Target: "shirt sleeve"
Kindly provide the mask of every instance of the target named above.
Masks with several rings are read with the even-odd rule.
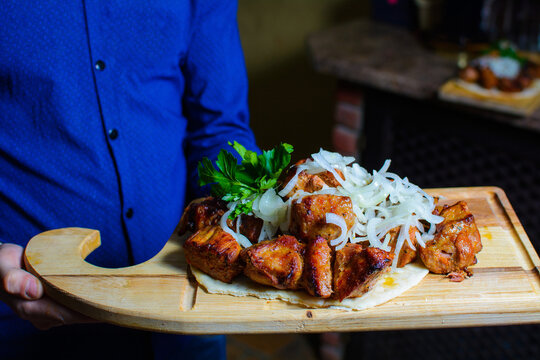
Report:
[[[215,160],[221,148],[232,149],[227,142],[236,140],[250,150],[259,152],[253,133],[249,126],[249,114],[247,101],[248,85],[244,58],[239,36],[236,14],[237,10],[237,1],[214,1],[204,0],[196,3],[198,7],[194,18],[192,39],[182,66],[186,82],[183,103],[183,107],[188,123],[185,145],[188,174],[187,200],[205,195],[208,189],[198,187],[197,164],[204,156]]]

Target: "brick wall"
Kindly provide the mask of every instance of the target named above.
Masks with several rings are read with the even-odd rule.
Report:
[[[340,84],[337,91],[334,119],[334,124],[332,136],[332,142],[334,150],[346,156],[355,156],[358,161],[361,150],[362,146],[363,115],[364,111],[363,101],[364,101],[362,92],[354,87]]]

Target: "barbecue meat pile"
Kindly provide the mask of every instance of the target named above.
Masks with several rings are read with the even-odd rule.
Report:
[[[222,229],[219,223],[228,208],[222,201],[210,198],[190,204],[183,215],[180,228],[181,232],[194,232],[184,243],[185,255],[189,264],[215,278],[228,283],[242,273],[255,282],[280,289],[296,290],[301,289],[316,297],[341,300],[360,296],[368,291],[382,274],[389,270],[396,257],[394,253],[401,226],[388,231],[390,251],[368,246],[369,242],[346,245],[338,251],[329,242],[342,234],[339,226],[326,223],[326,213],[333,213],[342,216],[349,230],[353,225],[355,218],[350,197],[342,196],[313,194],[294,201],[291,210],[290,235],[282,234],[273,239],[257,242],[263,221],[253,216],[242,215],[239,231],[251,240],[252,246],[242,249],[233,236]],[[467,267],[476,263],[476,255],[482,248],[480,236],[473,217],[465,202],[461,201],[451,206],[437,206],[434,213],[443,217],[444,221],[438,225],[433,240],[426,242],[425,247],[419,245],[417,239],[418,228],[411,226],[407,230],[411,244],[406,240],[401,249],[396,266],[401,267],[416,260],[418,255],[431,272],[449,275],[452,281],[460,281],[468,275]],[[236,221],[226,220],[230,229],[237,229]],[[310,182],[324,181],[326,174]]]
[[[184,243],[185,254],[189,264],[196,267],[214,278],[230,283],[235,277],[242,273],[255,282],[281,289],[304,289],[313,296],[324,298],[339,298],[340,301],[346,298],[359,296],[368,291],[372,283],[391,266],[393,254],[379,249],[356,246],[346,246],[343,250],[336,252],[328,241],[339,236],[341,231],[338,226],[326,223],[325,216],[329,212],[343,216],[349,229],[355,220],[350,197],[327,195],[313,195],[305,197],[292,208],[290,231],[295,235],[281,235],[274,239],[257,242],[253,239],[260,231],[261,225],[256,218],[243,215],[240,230],[255,244],[243,250],[233,237],[218,226],[220,218],[226,212],[226,206],[219,201],[209,198],[189,205],[182,218],[181,231],[196,231]],[[228,221],[229,227],[234,229],[237,223]]]

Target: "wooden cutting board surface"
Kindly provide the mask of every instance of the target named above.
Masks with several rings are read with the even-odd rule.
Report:
[[[540,260],[502,189],[494,187],[464,188],[430,189],[429,194],[447,197],[441,203],[452,203],[458,200],[465,200],[473,213],[482,238],[483,250],[478,255],[478,264],[472,268],[474,276],[460,283],[451,282],[442,275],[430,274],[419,284],[402,295],[380,306],[362,311],[351,311],[332,309],[309,309],[275,300],[270,301],[249,297],[237,297],[207,293],[189,278],[180,239],[175,233],[158,255],[147,262],[127,268],[109,269],[94,266],[82,260],[100,245],[99,231],[77,228],[52,230],[36,236],[29,242],[25,251],[25,262],[27,269],[38,276],[44,284],[48,295],[69,307],[98,320],[128,327],[164,332],[194,334],[311,332],[387,330],[535,323],[540,323]]]

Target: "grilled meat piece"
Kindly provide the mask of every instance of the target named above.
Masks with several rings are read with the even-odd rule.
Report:
[[[480,75],[478,70],[475,67],[471,66],[467,66],[459,72],[459,77],[466,82],[475,83],[478,81]]]
[[[417,251],[415,250],[417,246],[416,234],[419,230],[415,227],[411,226],[409,229],[409,236],[412,244],[414,248],[410,246],[406,239],[400,251],[398,259],[397,267],[402,267],[416,260],[417,256]],[[390,239],[389,244],[391,248],[391,252],[395,253],[397,241],[401,227],[399,226],[390,230],[387,234],[390,234],[391,238]]]
[[[188,263],[214,278],[230,284],[231,280],[243,271],[243,264],[241,260],[240,255],[242,248],[233,237],[222,229],[218,224],[214,226],[209,226],[199,230],[186,240],[183,246],[186,258]]]
[[[218,224],[222,216],[228,209],[225,201],[212,197],[207,197],[194,200],[186,207],[180,221],[179,235],[183,235],[186,231],[195,232],[205,227]]]
[[[300,288],[304,264],[304,255],[305,245],[297,241],[295,237],[287,235],[282,235],[276,239],[263,241],[243,250],[241,256],[245,263],[244,274],[255,282],[266,285],[272,286],[279,289],[296,289]]]
[[[489,67],[480,67],[479,72],[480,70],[480,77],[479,81],[482,86],[487,89],[491,89],[497,87],[498,83],[498,79],[493,72]]]
[[[207,197],[192,201],[186,208],[180,221],[179,235],[182,235],[188,231],[193,233],[208,226],[218,225],[223,215],[228,209],[225,201],[211,197]],[[247,237],[252,243],[256,243],[258,239],[263,223],[261,219],[243,214],[241,216],[240,233]],[[231,220],[227,220],[228,227],[235,230],[238,218]]]
[[[289,229],[291,233],[303,240],[312,240],[320,236],[328,240],[336,239],[341,233],[340,228],[336,225],[326,223],[326,213],[333,213],[344,218],[346,224],[349,230],[354,224],[355,215],[353,212],[351,199],[345,196],[327,195],[307,195],[299,202],[293,201],[291,211],[291,221]]]
[[[525,75],[522,72],[515,81],[517,81],[518,84],[521,89],[525,89],[532,85],[532,81],[533,83],[533,78],[530,77]]]
[[[540,78],[540,64],[538,64],[529,60],[528,62],[527,60],[524,66],[523,73],[527,76],[533,79],[535,79]]]
[[[337,187],[339,184],[335,177],[330,171],[326,171],[316,174],[309,174],[304,170],[298,174],[297,182],[294,188],[284,197],[289,199],[296,191],[301,190],[310,193],[320,190],[326,185],[330,187]],[[291,179],[295,176],[298,166],[306,162],[306,158],[299,161],[286,172],[281,182],[282,184],[282,188],[288,184]],[[344,177],[341,171],[336,169],[336,173],[342,178]]]
[[[322,237],[317,237],[317,238],[308,242],[306,246],[304,261],[304,287],[311,295],[323,298],[327,298],[331,296],[332,292],[332,250],[329,245],[327,240]]]
[[[468,266],[476,264],[477,260],[475,255],[482,249],[481,238],[472,214],[465,201],[461,201],[451,206],[437,207],[435,213],[445,218],[444,221],[438,224],[434,239],[427,242],[425,248],[418,247],[421,258],[427,268],[432,272],[440,274],[447,274],[453,272],[467,271]]]
[[[518,80],[519,78],[514,79],[502,78],[498,80],[498,89],[505,92],[521,92],[524,88]]]
[[[358,297],[370,290],[376,281],[384,272],[388,271],[394,258],[394,254],[374,247],[363,248],[362,245],[349,243],[340,250],[336,251],[336,256],[334,264],[334,274],[333,283],[334,297],[340,301],[346,298]]]

